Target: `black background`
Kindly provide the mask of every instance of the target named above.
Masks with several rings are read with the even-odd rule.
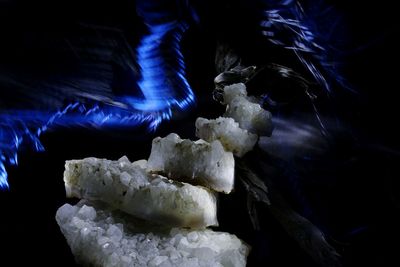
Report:
[[[398,132],[395,128],[398,118],[396,92],[398,88],[398,64],[396,10],[391,3],[369,3],[362,1],[338,1],[333,4],[343,16],[346,27],[346,37],[352,50],[346,59],[347,63],[343,71],[352,86],[360,92],[359,96],[343,100],[350,124],[360,133],[357,138],[363,146],[354,148],[352,143],[342,144],[354,154],[354,160],[321,174],[334,183],[321,182],[305,188],[317,211],[321,223],[330,233],[328,238],[343,256],[344,266],[400,266],[397,254],[399,250],[398,240],[400,236],[398,215],[399,211],[397,194],[398,182]],[[132,160],[148,157],[152,138],[174,131],[185,137],[194,137],[193,121],[198,116],[215,117],[222,112],[221,108],[211,100],[210,92],[213,87],[215,34],[219,29],[215,26],[222,4],[204,5],[202,12],[209,15],[200,29],[190,31],[184,41],[184,52],[188,66],[188,78],[198,97],[197,106],[182,118],[163,124],[157,132],[153,133],[140,129],[114,129],[106,131],[61,128],[47,133],[40,138],[47,150],[39,154],[24,149],[20,154],[18,167],[8,167],[10,190],[0,192],[0,236],[1,266],[34,265],[75,266],[73,257],[54,219],[56,209],[66,202],[62,176],[65,160],[90,156],[116,159],[125,154]],[[0,61],[2,68],[29,65],[44,69],[51,69],[58,52],[50,50],[52,37],[74,33],[76,20],[119,27],[128,32],[138,31],[134,1],[41,1],[0,1]],[[266,213],[262,218],[266,231],[253,232],[246,212],[245,199],[239,188],[233,197],[221,196],[219,213],[220,229],[234,233],[254,247],[248,263],[255,266],[313,266],[312,262]],[[255,52],[245,48],[252,47],[253,42],[239,41],[238,47],[247,52],[250,59],[258,56]],[[240,20],[253,19],[245,13]],[[232,1],[233,10],[236,4],[240,1]],[[339,150],[336,156],[340,157],[343,152]],[[231,25],[239,26],[237,20]]]

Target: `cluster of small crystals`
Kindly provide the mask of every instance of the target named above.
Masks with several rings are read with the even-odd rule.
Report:
[[[169,177],[175,179],[205,186],[215,191],[229,193],[232,191],[234,184],[234,158],[232,153],[225,150],[220,141],[216,140],[209,143],[203,140],[192,141],[187,139],[182,139],[176,134],[172,133],[163,138],[158,137],[153,140],[152,148],[148,163],[148,170],[155,172],[163,172]]]
[[[181,227],[202,228],[218,224],[216,213],[216,198],[214,193],[202,187],[194,186],[187,183],[176,182],[159,175],[149,173],[146,169],[147,161],[143,160],[131,163],[125,156],[117,161],[113,161],[105,159],[90,158],[67,161],[65,167],[64,178],[67,196],[102,201],[113,207],[140,218],[172,226]]]
[[[198,118],[195,123],[196,127],[196,136],[208,142],[211,142],[215,140],[219,140],[227,151],[231,151],[235,156],[241,157],[248,152],[252,150],[258,139],[257,135],[240,128],[238,123],[231,118],[221,117],[214,120],[210,120],[203,118]]]
[[[66,204],[58,209],[56,219],[71,248],[76,259],[80,264],[94,266],[119,266],[123,267],[134,266],[151,266],[170,267],[174,266],[189,267],[205,267],[212,266],[241,267],[246,265],[246,257],[248,253],[248,247],[235,236],[227,233],[217,232],[210,230],[191,230],[175,228],[152,233],[148,231],[149,225],[130,217],[128,218],[121,213],[115,212],[103,207],[99,208],[94,204],[86,201],[82,201],[74,206]]]
[[[57,211],[56,219],[78,262],[84,265],[95,266],[161,266],[204,267],[208,266],[244,267],[250,248],[234,235],[205,229],[208,225],[218,225],[216,213],[216,199],[213,191],[229,193],[233,190],[235,161],[233,155],[241,157],[253,149],[260,136],[270,135],[272,131],[271,114],[249,97],[243,83],[225,86],[223,95],[226,108],[225,115],[214,120],[200,118],[196,119],[196,136],[202,139],[195,141],[184,139],[173,133],[163,138],[158,137],[153,140],[149,161],[143,160],[131,163],[125,156],[118,161],[90,158],[79,160],[67,161],[64,177],[68,197],[86,198],[73,207],[67,203]],[[147,221],[139,222],[139,218]],[[187,228],[171,228],[175,226]]]
[[[254,98],[247,96],[246,86],[242,83],[238,83],[223,87],[223,100],[222,104],[226,105],[226,111],[222,117],[212,120],[201,118],[196,119],[196,136],[210,142],[217,140],[221,142],[226,151],[232,152],[236,157],[241,157],[253,149],[258,140],[258,136],[267,136],[271,135],[272,129],[272,118],[271,113],[265,110],[256,102]]]
[[[233,84],[224,88],[224,103],[227,107],[224,117],[230,117],[234,119],[239,124],[240,128],[248,130],[250,132],[257,134],[261,136],[266,135],[270,135],[272,131],[272,117],[271,113],[263,109],[258,103],[254,103],[253,99],[247,96],[246,86],[242,83],[237,84]]]

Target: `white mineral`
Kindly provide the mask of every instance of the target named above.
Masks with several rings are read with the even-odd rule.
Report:
[[[121,267],[142,267],[149,266],[171,267],[175,266],[186,267],[207,267],[212,266],[241,267],[246,265],[246,258],[249,252],[248,246],[235,236],[231,234],[209,230],[188,230],[175,228],[166,231],[158,227],[153,228],[133,218],[89,202],[82,201],[75,206],[66,204],[59,208],[56,214],[56,219],[78,263],[88,266]]]
[[[235,84],[234,84],[227,86],[224,87],[223,97],[224,99],[224,104],[226,104],[226,105],[232,102],[233,99],[238,96],[246,97],[247,95],[246,87],[245,84],[241,83],[237,83]]]
[[[151,174],[146,171],[146,161],[130,162],[125,156],[117,161],[93,158],[67,161],[65,166],[64,179],[66,190],[68,197],[75,197],[93,200],[100,200],[116,208],[140,218],[173,226],[199,228],[218,224],[216,214],[216,195],[206,188],[169,180],[159,175]]]
[[[225,151],[220,141],[216,140],[210,143],[203,140],[193,141],[186,139],[182,139],[176,134],[172,133],[164,138],[158,137],[153,140],[151,152],[148,162],[148,170],[154,172],[160,172],[172,179],[179,180],[202,185],[219,192],[229,193],[233,189],[234,183],[234,158],[232,153]]]
[[[203,118],[198,118],[195,123],[196,127],[196,136],[208,142],[211,142],[215,140],[219,140],[227,151],[231,151],[235,156],[241,157],[248,152],[252,150],[258,139],[258,135],[250,133],[246,130],[240,128],[238,123],[231,118],[220,117],[214,120],[210,120]]]
[[[240,128],[245,129],[252,133],[254,133],[262,136],[265,135],[269,136],[272,132],[272,117],[271,113],[263,109],[258,103],[254,103],[254,101],[251,97],[247,97],[246,87],[243,83],[239,83],[224,87],[224,103],[227,104],[227,108],[224,117],[230,117],[239,123]]]

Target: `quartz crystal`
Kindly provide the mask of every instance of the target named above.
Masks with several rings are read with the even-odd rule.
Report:
[[[171,179],[184,181],[205,186],[216,191],[228,193],[233,189],[234,183],[234,158],[232,153],[225,150],[220,141],[216,140],[209,143],[203,140],[193,141],[186,139],[182,139],[176,134],[172,133],[164,138],[157,137],[153,140],[151,152],[148,162],[148,170],[159,173],[163,173]]]
[[[200,228],[218,224],[216,214],[216,197],[214,193],[203,187],[170,180],[159,175],[147,173],[147,162],[142,160],[132,163],[124,157],[117,161],[93,158],[88,158],[81,160],[71,160],[66,162],[64,176],[67,197],[75,197],[93,200],[100,200],[116,208],[140,218],[161,223],[172,226]]]
[[[210,230],[192,230],[175,228],[169,229],[153,226],[117,211],[112,210],[97,203],[93,203],[83,200],[75,206],[66,204],[59,208],[56,214],[56,219],[78,263],[87,266],[122,267],[144,267],[148,266],[173,267],[208,267],[212,266],[219,267],[245,267],[246,259],[250,248],[234,235]]]
[[[231,118],[220,117],[214,120],[210,120],[203,118],[198,118],[195,123],[196,127],[196,136],[209,142],[211,142],[215,140],[219,140],[227,151],[231,151],[235,156],[241,157],[248,152],[252,150],[258,139],[258,135],[250,133],[246,130],[240,128],[238,123]]]
[[[261,136],[270,136],[272,132],[272,117],[271,113],[263,109],[258,103],[254,103],[254,99],[247,97],[247,94],[245,85],[241,83],[224,87],[224,102],[227,106],[226,111],[223,117],[230,117],[239,123],[240,128],[248,130],[249,132],[257,134]]]

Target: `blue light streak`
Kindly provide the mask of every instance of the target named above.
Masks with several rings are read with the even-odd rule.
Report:
[[[35,151],[43,151],[44,148],[39,139],[42,133],[46,132],[49,128],[60,126],[109,127],[121,127],[126,126],[131,127],[146,124],[150,131],[154,131],[162,121],[171,119],[173,111],[185,110],[195,103],[195,96],[185,76],[185,68],[183,56],[180,50],[180,41],[188,26],[185,22],[173,20],[173,21],[155,24],[147,24],[149,33],[143,37],[136,50],[137,54],[137,62],[141,69],[141,78],[137,83],[144,97],[139,99],[128,95],[112,99],[104,98],[95,94],[85,93],[85,98],[95,100],[95,104],[84,104],[80,102],[75,102],[56,112],[52,111],[28,110],[7,110],[0,114],[0,190],[9,188],[6,165],[18,165],[18,152],[22,144],[31,143]]]
[[[142,39],[137,50],[137,62],[141,69],[142,79],[137,83],[144,96],[144,100],[132,98],[127,98],[128,103],[135,109],[145,111],[150,111],[162,109],[169,109],[173,107],[184,109],[194,103],[195,97],[191,88],[185,77],[185,68],[183,56],[181,52],[180,45],[181,38],[188,27],[186,23],[174,20],[166,23],[148,25],[149,29],[149,34]]]
[[[89,105],[76,102],[55,113],[39,111],[10,111],[6,113],[0,114],[0,189],[10,188],[7,179],[6,165],[18,165],[18,150],[23,143],[30,143],[35,151],[41,151],[45,150],[38,137],[49,129],[58,126],[114,127],[120,127],[124,126],[131,127],[139,125],[147,124],[150,131],[154,131],[163,120],[171,119],[171,110],[152,112],[144,112],[120,108],[113,106],[102,106],[98,104]]]

